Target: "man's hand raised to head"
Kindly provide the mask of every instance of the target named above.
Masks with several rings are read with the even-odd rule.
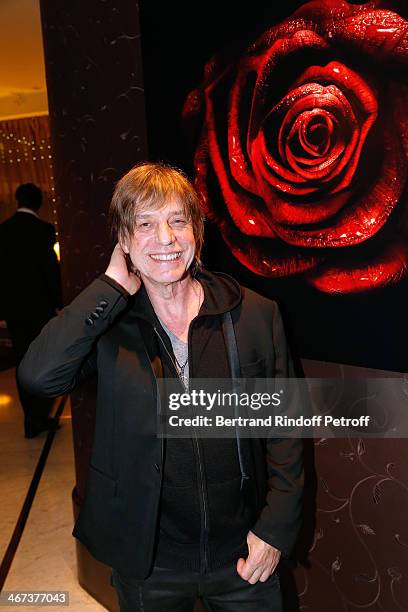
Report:
[[[246,560],[240,558],[237,563],[237,571],[241,578],[247,581],[251,584],[255,584],[258,580],[261,582],[265,582],[275,570],[281,556],[281,552],[276,548],[262,540],[251,531],[249,531],[247,539],[249,554]]]
[[[135,294],[141,287],[141,281],[139,277],[128,269],[125,253],[118,242],[114,249],[107,269],[105,274],[121,285],[131,295]]]

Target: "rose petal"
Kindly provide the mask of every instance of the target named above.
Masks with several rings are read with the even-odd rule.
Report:
[[[310,79],[320,82],[325,83],[329,80],[333,81],[337,85],[336,92],[345,92],[349,99],[354,101],[355,112],[361,114],[359,139],[355,150],[348,149],[349,155],[344,155],[339,166],[336,169],[336,174],[345,168],[353,152],[353,162],[349,164],[346,172],[337,187],[337,191],[347,188],[353,178],[360,156],[361,151],[368,134],[377,117],[378,109],[376,94],[367,80],[363,79],[354,71],[338,62],[331,62],[326,67],[312,66],[299,79],[299,83],[306,82]],[[339,98],[344,102],[345,98],[342,93]],[[333,178],[333,174],[326,178]]]
[[[229,161],[232,176],[240,186],[249,191],[256,193],[257,189],[256,179],[248,158],[248,152],[246,148],[246,140],[250,115],[250,105],[253,93],[253,83],[259,61],[258,58],[251,58],[243,62],[238,66],[237,75],[231,93],[229,106],[230,110],[228,114],[228,139]],[[245,101],[243,101],[244,94],[246,97]]]
[[[253,53],[266,53],[275,40],[280,38],[285,39],[291,37],[293,33],[302,30],[307,30],[317,32],[318,25],[325,25],[318,30],[323,32],[323,38],[327,35],[329,29],[327,25],[331,25],[337,21],[343,21],[348,18],[366,11],[367,7],[352,4],[344,0],[317,0],[306,3],[300,7],[290,16],[279,24],[274,26],[268,30],[256,40],[250,48]]]
[[[341,171],[348,163],[353,152],[354,158],[337,189],[338,190],[346,188],[353,177],[365,139],[377,116],[378,110],[376,95],[371,86],[366,80],[361,78],[356,72],[338,62],[331,62],[325,66],[313,66],[306,70],[296,83],[297,85],[310,87],[310,81],[325,85],[332,83],[326,87],[343,104],[344,110],[353,125],[357,125],[356,113],[361,114],[362,118],[359,123],[361,125],[357,149],[346,148],[347,154],[342,157],[340,166],[332,171],[336,174],[327,175],[327,180],[331,179]],[[351,101],[353,106],[353,112],[351,112]]]
[[[405,157],[401,143],[392,126],[386,126],[384,134],[384,158],[378,177],[369,191],[352,204],[339,213],[339,219],[328,228],[315,230],[307,230],[287,228],[280,225],[274,226],[276,234],[289,243],[295,245],[313,247],[333,247],[348,246],[358,244],[373,236],[385,223],[393,211],[403,192],[406,180],[406,166]]]
[[[326,48],[327,44],[322,37],[317,36],[312,32],[290,32],[290,38],[286,32],[284,40],[279,39],[276,29],[276,39],[270,42],[270,47],[266,55],[251,54],[241,60],[237,68],[236,79],[232,88],[229,106],[228,121],[228,144],[231,174],[237,183],[246,190],[257,193],[257,186],[256,179],[253,174],[249,158],[250,142],[257,132],[267,110],[264,105],[270,88],[273,87],[273,72],[283,57],[287,58],[307,49],[313,50]],[[242,99],[243,93],[249,98],[247,91],[248,84],[254,80],[251,99],[245,104]],[[298,24],[299,28],[304,27],[304,23]]]
[[[265,205],[262,200],[258,200],[240,188],[227,173],[224,167],[225,161],[222,156],[213,122],[211,117],[207,117],[207,126],[208,130],[202,138],[198,153],[199,157],[195,161],[197,190],[204,196],[206,214],[214,220],[220,221],[223,217],[213,208],[213,202],[208,207],[208,195],[206,185],[207,180],[208,162],[207,158],[209,153],[213,165],[217,171],[216,177],[225,200],[227,204],[229,213],[235,224],[244,234],[271,237],[276,236],[264,212]],[[208,98],[206,107],[211,110],[211,104]]]
[[[368,80],[367,76],[363,77],[351,68],[338,61],[333,61],[323,66],[315,65],[308,67],[297,80],[294,85],[294,89],[300,86],[308,84],[311,82],[320,84],[321,86],[334,85],[355,109],[359,109],[364,116],[368,116],[377,112],[377,92],[375,91],[373,83]]]
[[[254,169],[257,176],[269,185],[277,187],[286,193],[297,195],[303,195],[316,191],[329,181],[336,177],[347,164],[355,151],[360,137],[360,147],[364,143],[362,138],[369,130],[375,118],[373,115],[367,120],[367,124],[362,131],[358,130],[358,124],[353,112],[341,92],[337,90],[333,90],[331,86],[324,88],[319,85],[310,83],[305,85],[305,89],[299,88],[295,90],[278,105],[278,111],[295,99],[286,116],[286,121],[290,122],[290,117],[296,113],[305,106],[326,105],[329,109],[338,114],[340,122],[341,113],[347,113],[349,129],[353,129],[352,137],[344,155],[338,160],[338,164],[334,165],[338,151],[334,151],[334,159],[329,159],[314,173],[295,166],[297,173],[291,170],[272,157],[265,142],[264,132],[260,132],[257,139],[252,143],[251,154]],[[352,169],[342,180],[341,187],[337,187],[336,192],[347,187],[347,182],[351,180],[358,157]],[[277,138],[281,142],[285,140],[284,131],[285,121]],[[266,167],[263,163],[264,157],[274,173],[269,175],[265,171]],[[332,163],[333,167],[324,175],[316,176],[317,171],[321,172]],[[314,180],[318,179],[319,183],[307,183],[306,179]],[[295,185],[305,183],[298,189]],[[280,154],[284,154],[283,148]]]
[[[295,226],[312,224],[327,221],[333,217],[343,208],[350,198],[351,195],[350,190],[330,196],[326,196],[324,199],[314,200],[308,203],[300,201],[291,201],[282,197],[275,196],[273,202],[273,206],[271,206],[273,218],[276,225],[284,224],[286,226]]]
[[[353,293],[381,288],[391,283],[397,282],[405,276],[408,270],[408,254],[405,242],[388,245],[383,253],[374,257],[370,256],[365,262],[359,262],[347,267],[343,261],[339,266],[331,265],[324,265],[314,272],[306,274],[306,280],[318,290],[328,293]]]
[[[298,172],[305,180],[310,179],[314,181],[318,180],[320,185],[326,178],[329,173],[332,177],[334,164],[338,161],[341,154],[343,154],[349,143],[344,142],[346,135],[343,133],[347,130],[345,128],[342,134],[342,138],[331,147],[331,139],[328,137],[325,147],[321,154],[319,159],[314,158],[313,163],[308,163],[309,160],[293,154],[289,141],[292,136],[292,130],[294,135],[295,130],[298,130],[299,128],[294,124],[285,144],[285,156],[288,162],[294,170]],[[336,119],[328,114],[326,116],[326,123],[332,127]],[[299,122],[301,125],[304,118],[299,117]],[[333,130],[327,130],[330,137]],[[305,130],[302,124],[300,130]]]
[[[276,240],[248,237],[238,233],[231,224],[225,220],[221,225],[220,229],[223,237],[235,258],[245,267],[259,275],[270,277],[281,277],[299,273],[314,268],[323,259],[309,253],[301,253],[299,250],[284,244],[280,241]]]
[[[318,88],[314,93],[300,98],[289,108],[284,118],[278,135],[279,149],[282,159],[288,162],[293,161],[293,156],[290,160],[286,154],[287,150],[286,147],[287,141],[290,136],[295,123],[301,119],[300,111],[308,109],[317,109],[329,119],[333,118],[338,123],[342,126],[344,133],[352,132],[358,129],[358,124],[352,109],[340,91],[334,90],[332,86],[326,87],[317,86]],[[330,165],[333,160],[327,159],[320,163],[318,167],[307,169],[302,168],[299,164],[295,163],[292,167],[295,172],[304,179],[315,179],[318,172],[320,180],[324,178],[322,171]],[[292,123],[293,118],[297,115],[296,120]]]
[[[393,101],[394,119],[394,124],[400,127],[399,128],[402,145],[404,149],[406,157],[408,158],[408,115],[407,111],[408,105],[408,85],[398,82],[393,83],[391,82],[388,88],[388,98]]]
[[[309,158],[296,156],[297,161],[306,165],[317,164],[320,158],[325,156],[331,146],[338,128],[338,123],[335,117],[322,113],[320,109],[314,109],[304,113],[296,119],[288,136],[288,141],[297,137],[304,152],[310,156]],[[321,133],[325,132],[325,138],[313,141],[310,137],[320,129]]]
[[[324,51],[329,47],[323,37],[319,36],[312,31],[305,29],[285,36],[284,40],[278,40],[264,56],[261,56],[257,70],[257,78],[254,87],[254,94],[249,121],[247,150],[249,151],[251,141],[255,139],[258,133],[266,116],[270,112],[271,98],[271,94],[275,94],[276,103],[278,103],[282,96],[276,98],[277,92],[274,79],[274,73],[282,60],[286,61],[290,58],[301,57],[308,51]]]
[[[344,20],[335,22],[332,32],[333,43],[352,48],[357,48],[360,55],[364,54],[380,62],[400,62],[405,65],[408,63],[408,22],[396,13],[383,10],[373,10]]]

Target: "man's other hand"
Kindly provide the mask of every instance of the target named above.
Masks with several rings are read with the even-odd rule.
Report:
[[[276,548],[262,540],[251,531],[248,531],[247,541],[249,552],[247,559],[240,558],[237,562],[237,571],[241,578],[247,581],[251,584],[255,584],[258,580],[261,582],[265,582],[275,570],[281,556],[281,552]]]

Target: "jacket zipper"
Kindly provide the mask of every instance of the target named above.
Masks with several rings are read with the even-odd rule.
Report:
[[[208,523],[207,497],[205,487],[205,480],[204,467],[201,455],[200,447],[200,443],[196,433],[194,431],[193,448],[197,460],[198,470],[198,479],[200,503],[200,508],[202,508],[202,527],[200,535],[200,573],[203,574],[208,571],[208,536],[209,532]],[[167,348],[161,336],[156,327],[153,328],[169,357],[177,376],[184,387],[184,383],[179,374],[175,362]],[[189,373],[191,373],[191,337],[193,320],[190,324],[188,335],[188,349]]]
[[[196,453],[198,468],[198,473],[200,500],[200,508],[202,508],[202,529],[200,535],[200,573],[203,574],[208,571],[208,537],[209,533],[208,520],[208,512],[207,507],[208,503],[205,485],[205,480],[204,465],[202,459],[200,447],[200,441],[197,437],[196,431],[194,431],[194,446]],[[188,335],[188,347],[189,369],[189,374],[192,371],[191,366],[191,338],[194,319],[190,324]]]
[[[201,460],[200,444],[195,432],[194,437],[194,444],[196,451],[198,467],[199,467],[199,486],[201,497],[203,513],[202,515],[203,519],[203,527],[200,536],[200,573],[203,574],[207,572],[208,568],[208,533],[207,500],[204,481],[205,479],[202,458]]]

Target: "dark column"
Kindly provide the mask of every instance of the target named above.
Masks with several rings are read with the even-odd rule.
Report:
[[[61,255],[65,302],[69,303],[75,295],[106,268],[112,247],[107,226],[106,214],[115,181],[134,164],[147,157],[144,97],[137,0],[122,0],[118,2],[95,0],[60,2],[53,0],[41,0],[41,10],[52,137],[55,156],[54,164],[60,229]],[[94,412],[94,390],[89,387],[72,394],[72,407],[76,471],[76,485],[73,496],[75,512],[83,501],[87,471],[93,434]],[[109,609],[116,609],[115,595],[109,584],[109,569],[97,563],[78,545],[79,582]]]

